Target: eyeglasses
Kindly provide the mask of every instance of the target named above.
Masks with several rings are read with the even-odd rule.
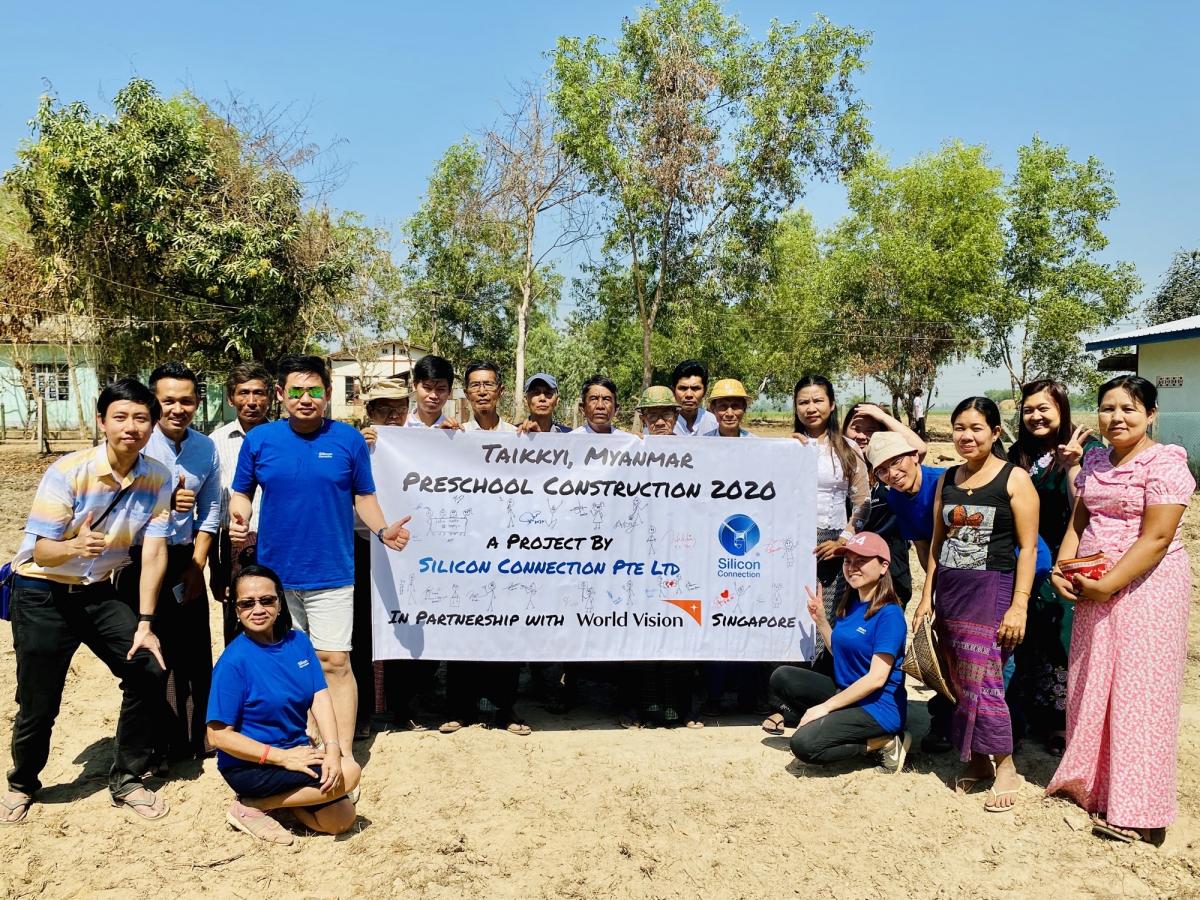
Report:
[[[498,383],[494,381],[478,381],[469,383],[466,388],[468,392],[473,392],[488,391],[496,389],[498,387]]]
[[[397,417],[401,417],[405,416],[408,410],[407,405],[391,406],[393,405],[381,405],[373,407],[372,411],[377,413],[381,416],[386,418]]]
[[[309,397],[315,400],[319,400],[325,398],[325,388],[322,386],[310,386],[308,387],[288,387],[286,393],[287,397],[292,400],[299,400],[307,393]]]
[[[273,609],[277,604],[279,599],[275,596],[267,596],[269,597],[249,598],[240,599],[236,601],[236,606],[239,611],[251,611],[256,605],[260,605],[265,609]]]

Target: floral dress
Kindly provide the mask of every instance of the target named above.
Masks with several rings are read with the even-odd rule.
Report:
[[[1172,823],[1176,814],[1176,770],[1181,691],[1187,652],[1187,624],[1190,596],[1190,567],[1178,528],[1163,559],[1152,570],[1103,603],[1083,600],[1076,604],[1069,664],[1066,750],[1046,793],[1065,793],[1090,812],[1103,814],[1111,824],[1126,828],[1160,828]],[[1079,556],[1104,551],[1115,564],[1138,538],[1146,506],[1188,504],[1195,485],[1183,447],[1157,444],[1115,467],[1104,449],[1086,453],[1075,487],[1091,517],[1079,544]]]

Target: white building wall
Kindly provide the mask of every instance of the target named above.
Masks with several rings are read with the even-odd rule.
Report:
[[[1158,387],[1159,415],[1154,437],[1160,442],[1182,445],[1188,452],[1190,466],[1194,473],[1200,473],[1200,337],[1183,340],[1141,345],[1138,349],[1139,374]]]

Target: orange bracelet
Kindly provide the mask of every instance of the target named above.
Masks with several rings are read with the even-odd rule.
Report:
[[[258,761],[260,765],[266,764],[268,755],[269,755],[271,749],[272,749],[270,745],[264,744],[262,753]]]

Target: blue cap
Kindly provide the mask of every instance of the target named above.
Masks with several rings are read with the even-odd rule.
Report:
[[[536,373],[525,380],[524,388],[524,392],[528,393],[533,385],[537,382],[541,381],[554,391],[558,392],[558,386],[557,381],[554,376],[546,373]]]

